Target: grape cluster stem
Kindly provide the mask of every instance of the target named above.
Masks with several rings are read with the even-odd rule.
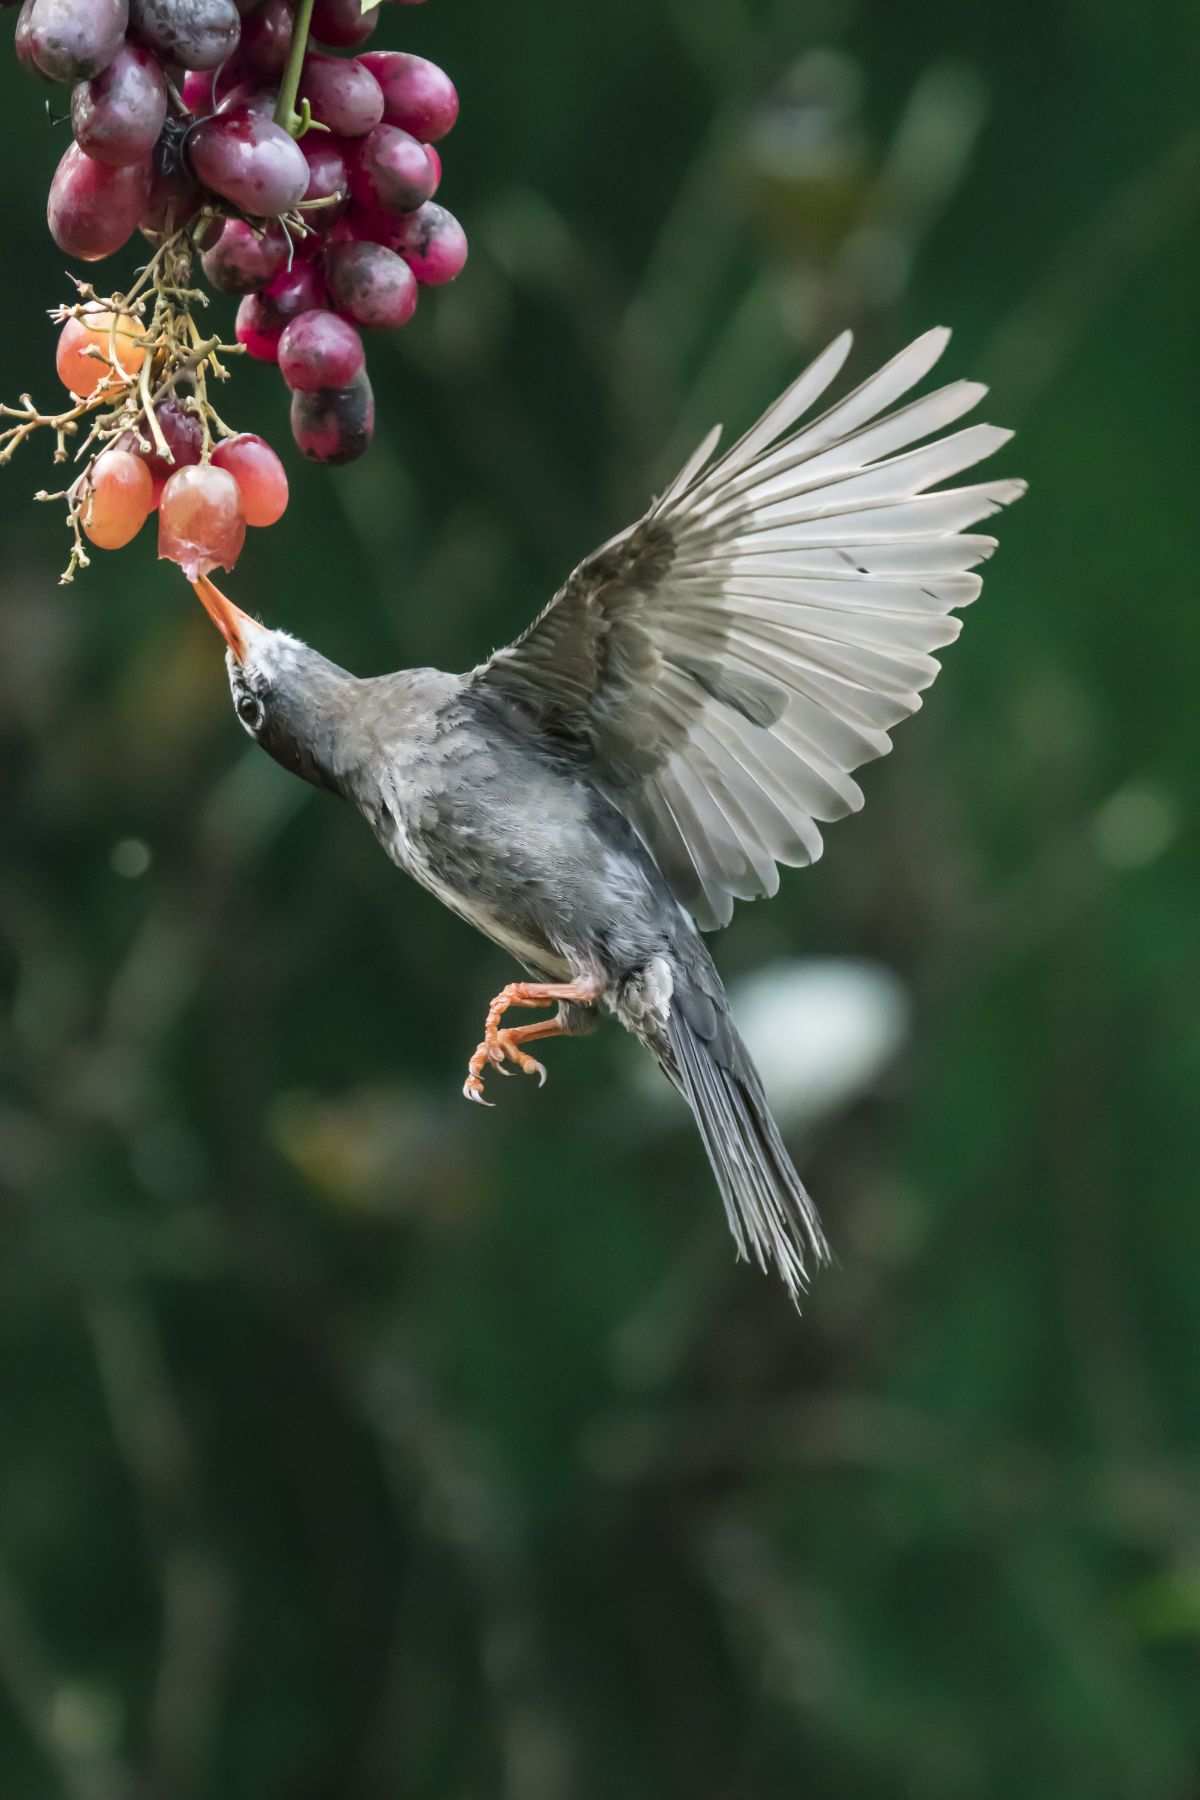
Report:
[[[0,403],[0,417],[19,421],[0,433],[0,466],[9,462],[23,442],[41,428],[54,433],[56,465],[69,460],[68,438],[76,438],[85,419],[92,423],[70,459],[86,465],[67,487],[54,493],[39,489],[34,499],[65,502],[73,546],[60,582],[67,583],[89,562],[81,531],[90,497],[89,475],[94,456],[129,430],[143,447],[171,463],[172,454],[155,412],[158,405],[188,383],[193,390],[180,403],[199,418],[202,434],[201,461],[209,461],[215,442],[234,435],[209,398],[209,379],[227,380],[230,372],[221,358],[243,354],[242,346],[200,332],[193,310],[209,305],[207,295],[190,285],[195,231],[206,221],[203,215],[159,244],[127,292],[100,296],[89,282],[75,280],[78,302],[53,309],[50,316],[59,325],[99,307],[112,315],[107,348],[91,347],[86,353],[107,364],[107,371],[92,393],[57,413],[43,414],[27,392],[16,407]],[[151,317],[137,341],[146,351],[136,378],[132,381],[118,358],[117,323],[121,317],[142,319],[152,301]]]

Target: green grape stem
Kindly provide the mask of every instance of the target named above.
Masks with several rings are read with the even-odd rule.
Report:
[[[274,121],[296,138],[302,137],[312,122],[307,102],[303,103],[302,112],[296,112],[296,101],[304,58],[307,50],[313,9],[313,0],[299,0],[288,56],[281,83]]]

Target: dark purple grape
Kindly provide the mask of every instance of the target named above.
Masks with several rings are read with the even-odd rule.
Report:
[[[142,46],[126,42],[103,73],[74,87],[71,106],[72,129],[77,143],[90,157],[117,167],[146,157],[158,140],[166,116],[167,92],[156,54]]]
[[[135,36],[155,50],[165,62],[180,64],[190,70],[212,70],[226,61],[238,46],[241,20],[233,0],[129,0],[130,20]]]
[[[147,199],[138,222],[143,234],[163,237],[178,229],[192,217],[201,204],[201,192],[191,175],[184,167],[171,165],[155,169]]]
[[[321,43],[340,49],[357,48],[372,36],[378,23],[379,7],[364,11],[360,0],[315,0],[312,16],[311,28],[313,37]]]
[[[72,143],[61,159],[48,191],[47,222],[55,244],[68,255],[86,261],[97,261],[117,251],[135,231],[150,194],[152,171],[150,160],[115,168],[92,159]]]
[[[347,388],[292,392],[290,419],[294,441],[307,458],[325,464],[346,464],[362,456],[369,447],[374,431],[375,414],[373,392],[365,369]]]
[[[177,467],[196,465],[201,459],[203,440],[202,426],[196,415],[185,409],[180,400],[169,396],[154,408],[155,416],[171,455],[169,459],[156,452],[154,438],[143,414],[139,419],[137,432],[127,431],[116,440],[115,447],[128,450],[142,458],[150,473],[152,481],[152,511],[157,509],[165,483]],[[143,450],[143,443],[151,447]]]
[[[459,275],[467,260],[468,248],[466,234],[455,216],[435,202],[427,202],[415,212],[396,222],[393,230],[385,239],[388,246],[402,256],[420,283],[433,286],[447,284]]]
[[[290,251],[289,241],[281,227],[272,225],[261,231],[241,220],[229,220],[225,224],[219,239],[202,257],[202,267],[211,285],[224,293],[241,295],[261,290],[286,266]]]
[[[313,117],[337,135],[352,138],[364,136],[380,123],[383,112],[383,97],[378,83],[358,59],[340,59],[313,52],[306,57],[299,88],[299,97],[308,99]]]
[[[239,59],[249,73],[260,81],[277,82],[284,69],[291,43],[294,20],[294,14],[290,0],[265,0],[246,20],[242,26]]]
[[[293,319],[284,330],[278,346],[279,367],[289,388],[307,392],[348,387],[364,367],[364,356],[361,338],[354,326],[331,311],[309,310]]]
[[[197,123],[188,136],[188,156],[194,173],[203,184],[253,217],[276,217],[292,209],[305,194],[309,177],[309,165],[298,145],[285,129],[241,104]]]
[[[381,328],[396,328],[405,325],[415,313],[418,297],[416,277],[402,258],[384,246],[366,242],[347,242],[330,246],[325,259],[327,283],[336,306],[359,326]]]
[[[384,96],[384,121],[403,129],[424,143],[436,142],[450,131],[458,117],[459,101],[454,84],[439,66],[418,55],[392,51],[367,52],[360,60],[378,81]]]
[[[345,211],[349,196],[348,176],[345,159],[337,145],[327,133],[311,131],[299,143],[311,170],[304,200],[306,221],[317,231],[323,231]],[[326,202],[310,211],[307,204],[315,201]]]
[[[389,213],[406,213],[414,211],[428,199],[434,183],[434,173],[422,145],[406,131],[394,126],[380,124],[354,149],[349,164],[350,187],[355,201],[365,209]]]
[[[25,25],[29,52],[38,70],[50,80],[64,82],[88,80],[102,72],[115,57],[122,44],[129,21],[128,0],[34,0]]]

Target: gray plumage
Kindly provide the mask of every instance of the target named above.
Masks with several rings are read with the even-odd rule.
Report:
[[[964,380],[897,407],[943,352],[949,333],[930,331],[819,418],[796,428],[845,361],[849,333],[830,346],[742,439],[718,459],[714,431],[642,519],[583,562],[520,640],[463,677],[420,669],[359,681],[282,632],[267,631],[202,582],[198,592],[227,637],[232,695],[247,730],[285,767],[355,803],[395,862],[510,953],[538,982],[563,986],[558,1023],[574,1031],[593,1000],[648,1046],[694,1111],[740,1255],[776,1265],[794,1297],[828,1251],[818,1219],[781,1140],[701,933],[728,922],[735,901],[776,892],[779,864],[806,865],[821,853],[820,827],[863,804],[851,770],[890,749],[889,729],[917,708],[938,667],[933,655],[959,633],[953,610],[975,599],[994,540],[966,530],[1024,491],[1013,479],[928,491],[995,451],[1011,433],[979,424],[921,444],[972,408],[986,390]],[[501,1028],[496,1005],[472,1069],[507,1059],[540,1069],[511,1045],[555,1027]]]

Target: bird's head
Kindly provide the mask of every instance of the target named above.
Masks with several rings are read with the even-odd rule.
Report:
[[[243,612],[205,576],[192,582],[198,597],[225,641],[227,669],[234,708],[246,733],[285,768],[318,786],[340,792],[345,762],[345,726],[351,711],[355,678],[288,633],[270,629]]]

